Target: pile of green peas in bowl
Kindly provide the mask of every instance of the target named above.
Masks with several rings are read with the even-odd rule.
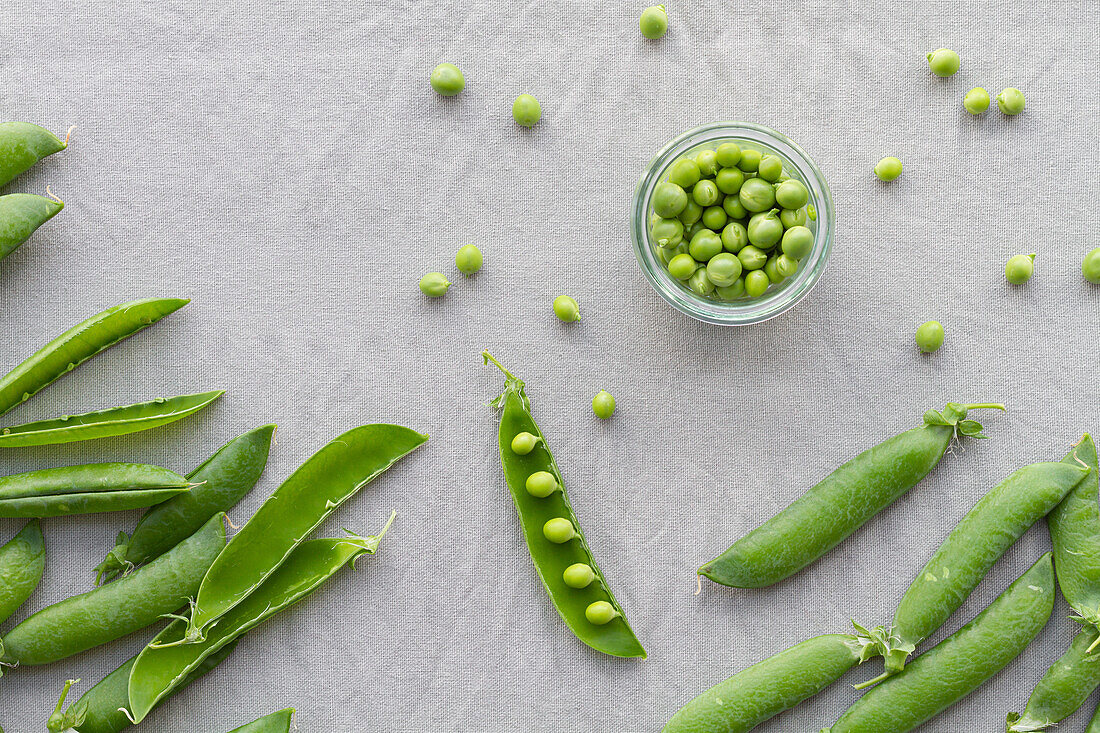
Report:
[[[794,142],[767,127],[741,122],[720,122],[696,128],[671,141],[649,164],[634,194],[632,228],[635,252],[644,273],[661,296],[673,306],[699,320],[722,325],[740,325],[762,321],[782,313],[808,294],[822,273],[831,247],[834,215],[831,194],[818,168]]]

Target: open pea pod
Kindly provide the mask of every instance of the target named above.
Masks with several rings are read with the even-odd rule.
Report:
[[[32,521],[0,548],[0,623],[6,621],[30,596],[40,582],[44,569],[45,551],[42,533],[38,521]]]
[[[13,121],[0,124],[0,187],[5,185],[44,158],[64,150],[67,146],[67,139],[63,141],[51,132],[40,126],[30,123]]]
[[[376,536],[308,540],[300,544],[248,597],[221,616],[216,624],[209,628],[202,642],[183,644],[188,624],[183,620],[177,620],[155,637],[137,657],[130,674],[128,690],[129,716],[134,722],[141,722],[155,706],[174,690],[208,658],[272,616],[305,598],[342,568],[365,554],[373,554],[393,519],[393,515]]]
[[[506,376],[506,389],[493,403],[501,412],[498,440],[503,471],[518,514],[530,555],[540,578],[563,621],[581,641],[600,652],[619,657],[646,657],[646,652],[627,621],[622,608],[615,598],[586,541],[563,485],[560,471],[531,413],[523,382],[510,373],[486,352],[482,353],[487,364],[491,360]],[[528,488],[528,481],[534,474],[549,475],[547,481],[552,489],[547,493],[538,487],[533,494]],[[520,445],[517,453],[512,442],[526,434],[528,445]]]
[[[114,511],[122,511],[152,506],[187,492],[192,485],[187,479],[168,469],[150,465],[121,463],[100,463],[48,469],[0,477],[0,517],[39,518]]]
[[[5,258],[29,239],[37,229],[61,211],[65,207],[61,201],[32,194],[18,193],[0,196],[0,259]]]
[[[228,732],[231,733],[289,733],[292,721],[292,716],[295,711],[292,707],[268,715]]]
[[[201,640],[206,629],[229,610],[246,599],[326,517],[375,478],[428,440],[427,436],[400,425],[370,424],[347,431],[318,451],[285,480],[232,539],[204,579],[193,608],[185,639],[188,644]]]
[[[97,354],[144,329],[186,305],[190,300],[174,298],[151,298],[127,302],[107,309],[78,324],[56,337],[17,366],[0,380],[0,414],[5,413],[28,399],[45,387]]]
[[[172,423],[202,410],[224,394],[224,389],[167,398],[158,398],[152,401],[17,425],[0,429],[0,448],[23,447],[67,443],[123,435],[142,431]]]

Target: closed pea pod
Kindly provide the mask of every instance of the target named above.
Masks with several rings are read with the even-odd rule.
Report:
[[[1062,594],[1075,613],[1078,621],[1087,627],[1100,628],[1100,510],[1096,501],[1100,485],[1096,447],[1091,436],[1086,434],[1064,459],[1063,463],[1089,466],[1090,474],[1049,514],[1048,521],[1059,584]]]
[[[1098,705],[1093,717],[1087,727],[1084,733],[1100,733],[1100,705]]]
[[[295,711],[292,707],[269,715],[228,732],[231,733],[289,733],[293,715]]]
[[[1093,626],[1079,631],[1067,652],[1050,667],[1034,689],[1022,714],[1008,713],[1006,733],[1020,733],[1045,730],[1066,718],[1080,708],[1090,695],[1100,684],[1100,655],[1090,654],[1089,649],[1098,640],[1098,632]]]
[[[6,257],[28,240],[36,230],[60,212],[65,207],[62,201],[31,194],[17,193],[0,196],[0,259]]]
[[[501,412],[498,438],[502,468],[519,517],[526,543],[537,572],[552,601],[565,623],[581,641],[600,652],[619,657],[645,657],[645,652],[626,620],[591,552],[564,488],[544,498],[534,497],[524,489],[528,475],[544,470],[557,476],[561,474],[532,416],[523,383],[500,365],[488,352],[483,352],[483,358],[499,367],[506,377],[506,390],[491,403]],[[509,449],[512,437],[521,431],[540,436],[538,446],[530,454],[518,456]],[[566,574],[581,573],[576,565],[587,565],[594,577],[582,587],[567,580]]]
[[[924,424],[878,444],[847,462],[776,515],[735,543],[720,556],[702,566],[698,572],[717,583],[738,587],[764,587],[784,579],[818,559],[921,480],[938,464],[955,436],[983,437],[981,425],[967,418],[968,410],[988,407],[1003,409],[1001,405],[960,405],[952,402],[942,411],[929,410],[924,416]]]
[[[14,121],[0,124],[0,186],[3,186],[44,158],[61,151],[67,147],[68,139],[63,141],[43,127],[30,123]]]
[[[40,582],[44,568],[45,551],[42,533],[38,521],[33,521],[28,524],[8,542],[0,547],[0,623],[6,621],[30,596]]]
[[[119,463],[102,463],[40,470],[0,478],[0,517],[39,518],[136,509],[158,504],[188,491],[192,485],[186,478],[168,469],[150,465]]]

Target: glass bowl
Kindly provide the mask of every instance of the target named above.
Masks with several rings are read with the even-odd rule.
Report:
[[[790,309],[810,292],[822,274],[832,247],[835,214],[830,190],[819,168],[799,146],[787,137],[766,127],[746,122],[726,121],[703,125],[682,134],[665,146],[646,167],[633,196],[631,218],[632,238],[636,256],[643,272],[658,294],[675,308],[698,320],[719,325],[744,325],[762,322]],[[705,148],[715,148],[723,142],[731,142],[777,156],[783,161],[785,173],[804,184],[809,192],[809,203],[816,211],[816,220],[807,220],[806,225],[814,234],[814,245],[793,276],[772,287],[761,297],[722,301],[699,296],[669,274],[657,253],[658,247],[650,238],[648,222],[651,214],[650,199],[655,188],[666,176],[667,169],[674,161],[688,153]]]

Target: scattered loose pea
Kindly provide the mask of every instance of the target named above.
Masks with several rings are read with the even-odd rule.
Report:
[[[515,120],[519,125],[529,128],[533,127],[541,118],[541,106],[535,97],[529,94],[521,94],[515,99],[512,109],[512,113]]]
[[[553,302],[553,310],[556,316],[563,322],[573,322],[580,321],[579,306],[576,300],[570,296],[564,295],[558,295]]]
[[[667,12],[664,5],[649,6],[642,12],[639,22],[641,32],[643,36],[649,39],[654,40],[661,38],[667,33],[668,23]]]
[[[1035,253],[1031,254],[1024,254],[1013,256],[1007,261],[1005,269],[1005,274],[1007,281],[1011,284],[1022,284],[1028,281],[1032,276],[1034,269],[1034,263]]]
[[[546,471],[538,471],[533,473],[526,479],[525,486],[527,492],[533,496],[540,498],[544,498],[549,496],[561,487],[554,475]]]
[[[882,158],[874,167],[874,174],[881,180],[887,182],[897,179],[902,174],[902,162],[898,158],[890,156]]]
[[[595,573],[590,565],[583,563],[576,563],[567,567],[563,572],[563,581],[570,587],[577,589],[582,589],[587,587],[592,583],[595,578]]]
[[[562,544],[569,541],[577,536],[576,529],[570,520],[562,517],[558,517],[548,520],[543,526],[543,533],[547,540],[556,544]]]
[[[592,401],[592,408],[595,415],[602,419],[609,419],[614,413],[616,406],[615,398],[607,391],[601,389],[594,397]]]
[[[1089,282],[1095,284],[1100,284],[1100,246],[1090,251],[1083,260],[1081,268],[1084,278]]]
[[[944,340],[944,329],[941,323],[934,320],[930,320],[920,325],[916,332],[915,339],[918,346],[923,353],[931,353],[940,349]]]
[[[423,276],[419,281],[419,287],[422,293],[429,297],[436,298],[441,297],[445,295],[451,284],[442,273],[436,272],[429,272]]]
[[[477,272],[481,269],[483,262],[483,256],[478,247],[472,244],[461,246],[456,255],[455,262],[458,270],[467,276],[471,275]]]
[[[585,613],[586,618],[592,623],[596,625],[603,625],[609,622],[619,615],[612,605],[605,601],[598,601],[591,604],[586,608]]]
[[[930,69],[936,76],[943,77],[948,77],[954,75],[959,69],[961,61],[959,55],[950,49],[940,48],[928,54],[927,59]]]
[[[525,455],[530,454],[542,439],[528,432],[524,431],[515,435],[511,442],[511,450],[518,455]]]
[[[462,72],[453,64],[444,62],[437,65],[430,74],[430,83],[433,89],[442,96],[453,96],[458,94],[464,89],[465,81]]]
[[[1012,116],[1020,114],[1025,109],[1025,98],[1023,94],[1019,89],[1010,87],[1002,90],[997,96],[997,102],[999,110],[1006,115]]]
[[[991,101],[989,93],[987,90],[981,87],[974,87],[965,94],[963,104],[966,111],[973,115],[978,115],[984,112],[989,108]]]

